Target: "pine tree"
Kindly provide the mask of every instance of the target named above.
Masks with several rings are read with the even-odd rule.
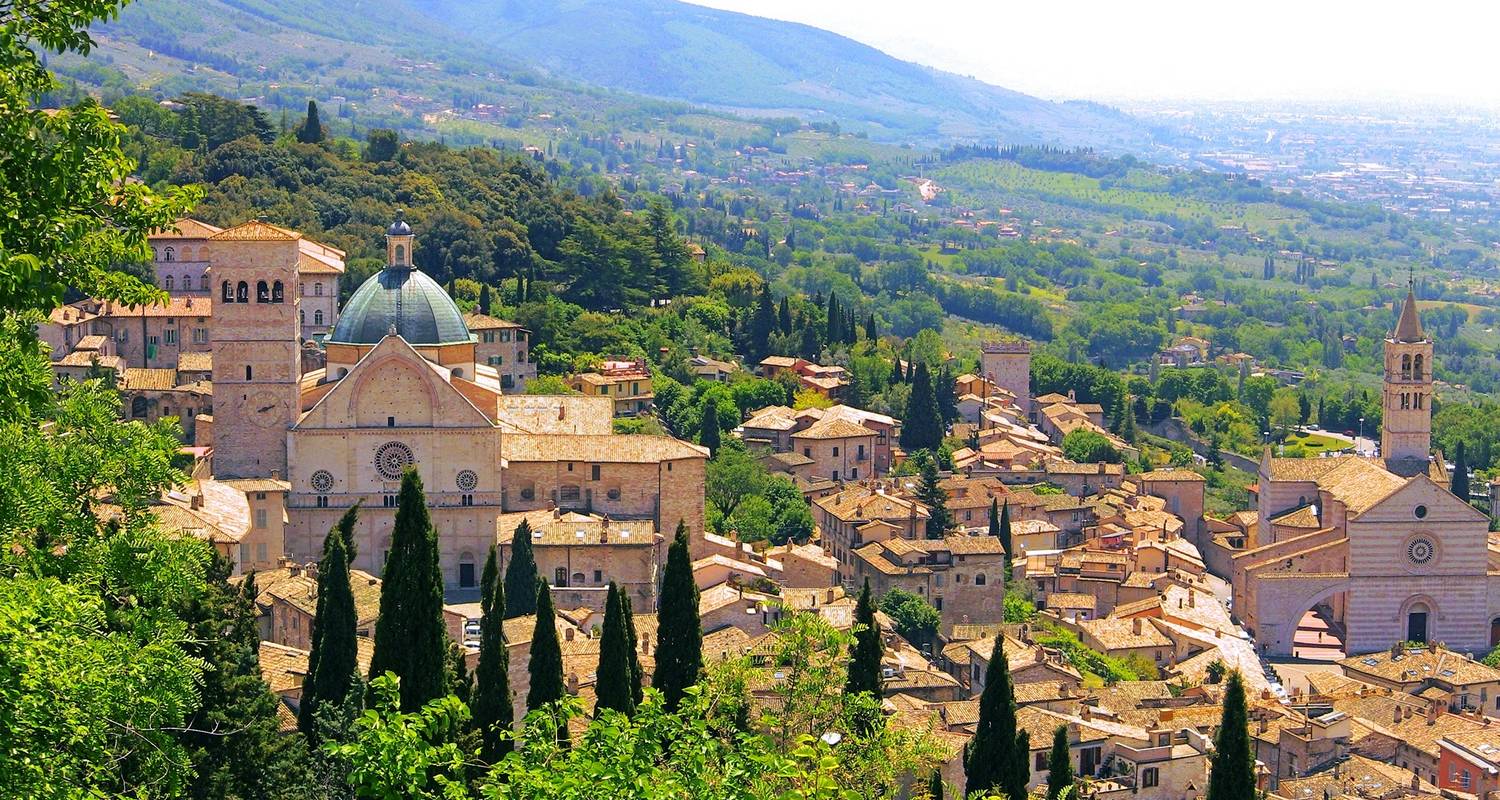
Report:
[[[508,599],[504,614],[507,619],[536,613],[536,584],[540,580],[533,552],[531,528],[528,521],[524,518],[514,531],[509,559],[504,580],[504,596]]]
[[[536,586],[536,619],[533,631],[528,668],[530,683],[526,704],[528,711],[534,711],[548,703],[562,699],[566,692],[561,650],[556,629],[556,617],[549,586],[545,579],[538,579]]]
[[[429,518],[422,482],[416,471],[410,468],[403,473],[392,537],[392,544],[385,568],[370,671],[372,679],[390,671],[400,679],[401,708],[405,712],[417,711],[430,700],[446,695],[450,682],[446,666],[447,635],[443,615],[443,586],[436,535]]]
[[[1248,727],[1248,716],[1243,680],[1239,671],[1230,674],[1224,697],[1221,721],[1215,744],[1206,796],[1206,800],[1253,800],[1256,796],[1256,777]]]
[[[324,141],[325,133],[320,121],[318,108],[314,100],[308,100],[306,117],[303,123],[296,131],[296,137],[299,142],[311,144]]]
[[[858,598],[855,613],[855,625],[860,628],[854,633],[854,641],[850,648],[850,657],[844,693],[848,695],[866,693],[879,700],[883,685],[881,668],[882,644],[879,623],[875,615],[875,607],[868,578],[866,578]]]
[[[476,671],[475,694],[472,712],[472,724],[480,733],[480,756],[483,763],[494,764],[512,749],[513,742],[501,734],[512,729],[514,713],[508,672],[509,656],[503,625],[506,609],[505,587],[499,576],[497,548],[492,544],[482,574],[481,587],[480,653]]]
[[[842,341],[843,337],[841,329],[842,315],[836,293],[830,292],[828,300],[826,318],[826,327],[824,339],[830,345]]]
[[[638,708],[643,700],[644,674],[639,658],[639,642],[634,621],[633,606],[628,593],[622,590],[620,596],[622,614],[626,628],[630,663],[630,685],[633,705]]]
[[[624,615],[624,605],[619,587],[611,580],[608,590],[595,686],[596,694],[596,712],[603,709],[613,709],[629,715],[634,713],[635,706],[630,683],[633,673],[628,630]]]
[[[1017,731],[1017,713],[1012,682],[1003,648],[1004,635],[997,634],[986,672],[985,685],[980,699],[979,720],[965,756],[966,794],[996,790],[1008,798],[1026,798],[1029,779],[1029,738],[1024,730]]]
[[[943,425],[930,374],[925,363],[918,363],[911,384],[911,391],[906,408],[900,436],[900,445],[909,453],[921,449],[936,450],[943,442]]]
[[[716,455],[721,445],[721,435],[720,422],[716,404],[711,399],[703,404],[700,424],[699,437],[699,444],[708,449],[711,458]]]
[[[1048,760],[1047,800],[1059,800],[1065,788],[1073,785],[1075,779],[1072,767],[1068,737],[1068,727],[1060,724],[1054,731],[1052,747]]]
[[[921,460],[920,471],[920,482],[917,493],[919,500],[928,507],[929,518],[926,524],[926,538],[931,539],[940,539],[953,527],[953,518],[946,504],[948,497],[947,491],[940,485],[941,478],[938,471],[935,458],[929,453],[923,453],[919,456]]]
[[[1000,540],[1001,546],[1004,552],[1004,575],[1006,582],[1010,581],[1012,574],[1013,541],[1010,516],[1007,501],[1000,510],[998,522],[995,522],[995,512],[996,500],[992,498],[991,515],[992,529]]]
[[[478,306],[480,313],[486,315],[490,314],[492,302],[491,291],[488,284],[482,284],[478,301]]]
[[[792,333],[793,327],[788,297],[784,296],[780,303],[778,317],[778,329],[784,335]]]
[[[902,370],[901,361],[899,357],[893,360],[892,369],[888,381],[888,386],[894,386],[904,382],[905,376]]]
[[[1454,457],[1454,467],[1450,477],[1450,491],[1465,502],[1469,502],[1470,496],[1470,482],[1469,478],[1465,443],[1462,439],[1455,444]]]
[[[357,517],[357,506],[348,510],[325,539],[323,556],[319,564],[317,583],[317,610],[312,629],[308,671],[304,677],[298,712],[298,728],[311,739],[316,739],[316,714],[322,703],[341,704],[349,694],[357,673],[357,612],[350,582],[349,563],[344,530],[352,530]]]
[[[865,335],[866,339],[873,343],[878,340],[878,330],[875,317],[872,311],[867,317],[865,324]]]
[[[702,653],[702,633],[699,615],[699,593],[692,574],[687,526],[680,521],[669,549],[662,585],[658,618],[658,639],[653,686],[663,693],[665,707],[670,711],[676,710],[688,687],[696,683],[703,666]]]

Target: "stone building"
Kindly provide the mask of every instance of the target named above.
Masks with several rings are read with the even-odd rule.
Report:
[[[867,578],[876,597],[897,588],[922,596],[941,613],[945,621],[957,623],[991,623],[1003,621],[1004,571],[1004,551],[998,538],[986,535],[953,534],[940,540],[892,538],[867,544],[854,551],[851,565],[853,583],[860,584]]]
[[[464,320],[470,331],[476,335],[476,357],[478,362],[494,367],[500,378],[501,388],[505,391],[524,392],[526,383],[537,376],[536,364],[529,358],[529,342],[530,332],[519,324],[477,313],[464,314]]]
[[[987,342],[981,344],[980,376],[1007,392],[1014,398],[1014,404],[1025,414],[1029,416],[1034,412],[1030,384],[1030,343],[1023,341]]]
[[[600,366],[598,370],[574,376],[570,382],[573,388],[586,396],[609,398],[612,402],[614,416],[628,416],[647,413],[652,409],[654,402],[651,373],[642,359],[606,359]]]
[[[501,514],[497,519],[497,563],[503,575],[512,553],[514,532],[524,518],[530,527],[532,548],[538,574],[550,583],[557,605],[568,609],[590,608],[603,613],[608,586],[611,580],[630,595],[633,608],[643,612],[655,612],[659,566],[664,562],[664,538],[651,520],[613,520],[607,516],[544,510]],[[459,561],[459,585],[474,586],[484,555],[480,554],[480,563]]]

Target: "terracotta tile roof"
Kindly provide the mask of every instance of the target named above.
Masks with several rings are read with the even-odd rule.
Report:
[[[817,440],[840,439],[859,437],[875,437],[875,432],[857,423],[841,418],[823,418],[806,429],[792,434],[792,438]]]
[[[179,219],[169,228],[154,232],[149,235],[148,239],[191,239],[208,238],[222,231],[223,229],[192,218],[185,217]]]
[[[1145,481],[1174,481],[1205,482],[1206,480],[1201,474],[1187,469],[1159,469],[1133,476],[1138,480]]]
[[[1285,458],[1270,458],[1270,478],[1276,481],[1307,481],[1314,482],[1341,465],[1345,462],[1358,459],[1356,456],[1332,456],[1334,457],[1293,459]]]
[[[766,407],[753,412],[748,420],[743,423],[741,427],[769,430],[792,430],[797,424],[794,411],[790,407],[777,405]]]
[[[565,461],[607,463],[653,463],[670,460],[707,458],[707,449],[684,441],[664,436],[636,435],[574,435],[514,434],[501,439],[502,457],[508,461],[519,462],[548,462]]]
[[[1069,475],[1124,475],[1124,465],[1120,464],[1098,463],[1079,463],[1064,461],[1051,461],[1046,466],[1046,472],[1050,474]]]
[[[833,516],[846,522],[869,520],[903,520],[911,518],[924,520],[930,517],[928,509],[921,503],[903,498],[886,491],[878,491],[862,485],[846,488],[842,491],[814,501],[822,509]]]
[[[1082,621],[1077,624],[1088,637],[1097,642],[1105,652],[1117,650],[1159,647],[1172,647],[1172,641],[1166,636],[1149,620],[1143,619],[1137,627],[1135,619],[1108,618]]]
[[[213,234],[210,238],[215,241],[291,241],[301,238],[301,233],[257,220],[252,220]]]
[[[1393,792],[1409,794],[1414,773],[1406,769],[1357,754],[1351,754],[1335,769],[1329,768],[1300,778],[1282,778],[1274,795],[1292,800],[1318,799],[1328,797],[1391,797]],[[1416,794],[1436,796],[1438,790],[1432,784],[1420,779]]]
[[[788,368],[795,366],[801,359],[795,357],[781,356],[776,356],[772,355],[765,358],[760,361],[758,365]]]
[[[518,323],[509,321],[478,313],[463,314],[464,322],[471,331],[478,330],[507,329],[519,329],[523,327]]]
[[[212,352],[183,352],[178,354],[177,371],[208,372],[212,370]]]
[[[1500,671],[1445,648],[1415,650],[1403,650],[1393,659],[1390,651],[1382,651],[1367,655],[1351,657],[1339,662],[1340,667],[1351,677],[1371,676],[1400,685],[1416,685],[1429,680],[1452,686],[1461,686],[1480,683],[1500,682]]]
[[[109,369],[119,372],[125,369],[125,360],[118,356],[100,356],[97,351],[82,351],[76,350],[53,362],[53,366],[74,367],[92,367],[96,363],[102,368]]]
[[[117,318],[165,317],[201,317],[208,318],[212,316],[212,301],[205,297],[173,296],[163,303],[141,306],[128,306],[109,301],[101,305],[99,316]]]
[[[160,390],[171,390],[177,386],[176,369],[162,369],[126,368],[120,376],[119,388],[123,391]]]
[[[1052,592],[1046,596],[1046,604],[1049,608],[1070,609],[1082,609],[1091,610],[1095,609],[1098,600],[1094,595],[1069,592]]]
[[[605,520],[603,516],[572,512],[561,512],[556,515],[550,510],[533,511],[502,514],[496,518],[496,530],[502,541],[508,541],[523,519],[531,525],[533,546],[577,546],[586,545],[653,546],[659,538],[651,520]]]
[[[309,652],[269,641],[262,640],[259,644],[259,662],[262,676],[272,693],[279,694],[295,691],[300,692],[303,680],[307,672],[309,660]]]
[[[794,451],[786,451],[788,452],[774,453],[770,454],[764,457],[765,460],[775,462],[786,467],[793,467],[809,465],[816,463],[814,459]]]
[[[1322,523],[1318,518],[1316,508],[1312,503],[1294,509],[1272,518],[1270,522],[1275,525],[1316,530],[1322,527]]]

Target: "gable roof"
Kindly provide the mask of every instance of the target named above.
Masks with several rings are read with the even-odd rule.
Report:
[[[477,407],[471,399],[454,384],[451,370],[428,360],[404,339],[397,335],[387,335],[360,358],[358,362],[303,414],[293,427],[320,427],[333,423],[328,417],[334,414],[334,403],[343,402],[352,407],[355,400],[354,393],[362,374],[388,360],[395,359],[408,363],[421,378],[441,392],[448,392],[460,414],[472,416],[465,422],[475,426],[493,426],[494,422],[485,411]]]
[[[267,223],[260,220],[252,220],[236,226],[214,233],[210,238],[215,241],[292,241],[302,238],[299,232]]]

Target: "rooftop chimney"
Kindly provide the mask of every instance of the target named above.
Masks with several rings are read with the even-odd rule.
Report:
[[[571,627],[567,627],[564,632],[564,640],[570,642],[574,641],[575,633],[574,629]]]

